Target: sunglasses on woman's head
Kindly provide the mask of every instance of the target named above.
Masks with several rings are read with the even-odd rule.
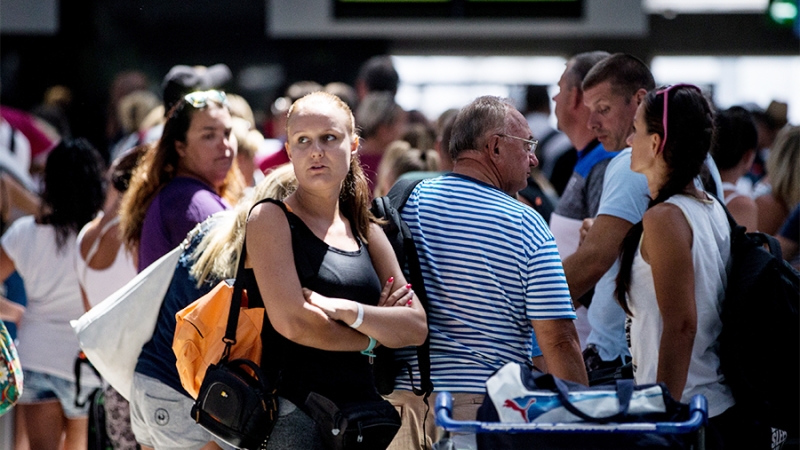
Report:
[[[224,92],[216,90],[208,90],[206,91],[199,91],[190,93],[184,96],[184,100],[189,104],[195,108],[202,108],[208,105],[210,100],[223,105],[228,106],[227,97]]]
[[[682,84],[676,84],[656,91],[656,96],[663,94],[664,97],[662,121],[663,131],[664,135],[659,147],[658,152],[659,154],[663,151],[665,144],[667,140],[668,120],[668,94],[671,90],[682,87],[685,87],[697,90],[698,92],[702,93],[701,89],[694,85],[680,83]]]

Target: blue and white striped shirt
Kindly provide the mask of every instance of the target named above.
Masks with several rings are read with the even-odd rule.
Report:
[[[422,181],[411,194],[401,214],[411,231],[419,254],[422,273],[429,300],[428,320],[431,336],[431,378],[437,391],[445,390],[462,393],[485,393],[485,379],[509,361],[526,364],[531,355],[532,320],[575,318],[566,280],[554,240],[545,222],[538,213],[492,186],[464,176],[449,174],[436,178]],[[414,369],[415,387],[419,386],[416,356],[412,348],[397,351],[397,357],[408,361]],[[397,379],[397,389],[410,390],[408,375],[404,370]]]

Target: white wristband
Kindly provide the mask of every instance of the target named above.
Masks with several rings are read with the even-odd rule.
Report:
[[[356,329],[363,323],[364,311],[363,307],[361,303],[356,302],[357,306],[357,318],[353,324],[349,325],[352,329]]]

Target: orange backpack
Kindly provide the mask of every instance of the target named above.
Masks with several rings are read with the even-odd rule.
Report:
[[[176,328],[172,347],[177,359],[177,367],[183,388],[196,400],[209,365],[218,363],[222,357],[226,347],[225,336],[228,316],[234,292],[233,280],[223,280],[208,293],[176,314]],[[243,290],[241,302],[243,306],[240,310],[235,342],[231,347],[228,360],[240,358],[248,359],[260,366],[262,353],[261,333],[265,312],[265,308],[247,308],[247,292]],[[238,271],[238,276],[243,276],[243,271]]]

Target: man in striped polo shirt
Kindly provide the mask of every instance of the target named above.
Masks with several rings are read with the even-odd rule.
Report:
[[[540,214],[514,199],[516,192],[525,187],[532,167],[536,167],[535,146],[527,121],[508,101],[495,97],[479,97],[461,110],[455,119],[450,145],[450,153],[454,161],[453,173],[422,181],[411,194],[402,212],[402,218],[409,225],[419,254],[422,273],[429,300],[431,379],[436,390],[454,393],[453,417],[459,420],[473,420],[484,396],[486,379],[507,362],[530,363],[532,357],[543,355],[543,365],[556,376],[585,384],[587,380],[574,323],[575,315],[564,273],[554,240]],[[407,374],[403,372],[397,379],[396,389],[389,397],[402,411],[403,426],[390,449],[428,448],[434,438],[433,417],[419,398],[412,393]],[[411,364],[418,380],[417,362],[412,350],[402,350],[397,353]],[[474,448],[473,436],[458,436],[457,448]],[[532,348],[532,330],[539,345]]]

